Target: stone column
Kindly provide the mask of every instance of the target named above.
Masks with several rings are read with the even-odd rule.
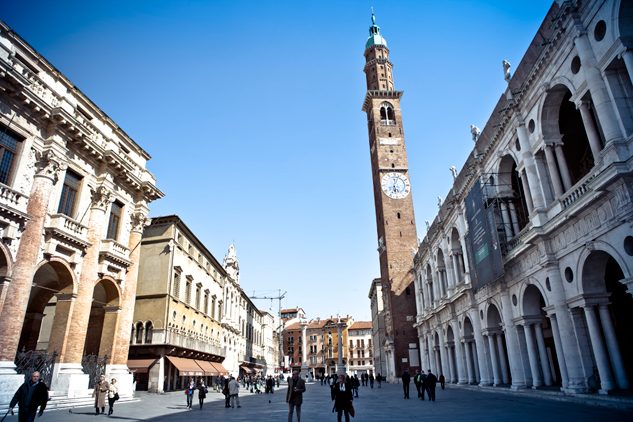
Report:
[[[568,167],[564,153],[561,143],[557,143],[554,147],[564,187],[566,191],[570,190],[573,185]]]
[[[535,388],[543,386],[543,383],[540,370],[539,368],[538,355],[536,348],[532,324],[524,324],[524,330],[529,360],[533,381],[533,388]]]
[[[60,171],[64,170],[67,166],[63,159],[50,150],[42,153],[36,153],[36,172],[34,176],[33,184],[26,211],[32,218],[26,222],[15,259],[12,280],[7,288],[6,297],[0,316],[0,325],[2,329],[0,336],[0,373],[13,373],[15,367],[13,362],[16,354],[32,286],[33,278],[38,261],[43,231],[53,186],[56,182]]]
[[[451,378],[450,377],[450,382],[455,383],[458,381],[455,364],[453,351],[452,349],[454,346],[447,345],[447,351],[449,367]]]
[[[457,364],[458,384],[467,384],[467,378],[465,373],[464,362],[464,358],[461,343],[459,339],[459,334],[458,323],[456,320],[452,320],[451,323],[453,330],[455,341],[455,352]]]
[[[464,267],[465,272],[466,272],[470,273],[469,268],[468,258],[466,252],[465,254],[466,248],[465,240],[463,236],[461,236],[460,239],[460,243],[462,247],[462,252],[461,257],[463,261]],[[470,285],[470,278],[468,273],[468,276],[464,274],[465,283]]]
[[[607,143],[622,138],[622,134],[618,124],[614,109],[609,97],[605,82],[604,82],[597,67],[597,62],[585,29],[582,28],[580,33],[574,40],[575,45],[582,64],[581,69],[585,76],[597,114],[599,120]]]
[[[542,323],[535,323],[534,326],[536,340],[538,348],[539,354],[544,380],[546,386],[553,386],[553,381],[551,371],[543,334],[542,327]]]
[[[510,378],[508,370],[508,366],[503,342],[503,338],[501,332],[496,334],[497,347],[499,359],[499,364],[501,369],[501,373],[502,379],[504,384],[510,384]]]
[[[619,388],[624,390],[629,389],[629,383],[627,379],[626,373],[613,324],[610,313],[606,304],[600,304],[598,307],[604,335],[607,345],[608,351],[618,387]]]
[[[455,280],[456,280],[454,284],[456,285],[460,283],[461,281],[461,277],[459,269],[459,263],[457,258],[457,254],[453,251],[451,254],[452,264],[453,262],[453,268]]]
[[[584,310],[593,350],[601,381],[601,391],[605,392],[614,389],[615,385],[611,371],[607,354],[604,344],[602,340],[602,336],[594,307],[590,305],[584,306]]]
[[[496,346],[494,339],[494,334],[489,333],[487,337],[489,345],[490,354],[493,373],[494,385],[497,386],[501,383],[501,378],[499,372],[499,367],[497,357],[495,352]]]
[[[512,378],[512,388],[518,389],[521,388],[526,388],[526,382],[521,361],[521,352],[519,346],[518,334],[515,326],[512,320],[512,307],[506,287],[501,293],[502,310],[501,308],[505,331],[509,362]]]
[[[481,330],[481,322],[480,317],[476,311],[471,314],[471,322],[473,323],[474,331],[473,333],[475,341],[476,349],[473,353],[473,356],[476,361],[474,366],[478,380],[477,381],[483,386],[487,386],[492,384],[491,375],[489,372],[485,354],[485,344]]]
[[[528,208],[528,212],[531,214],[534,208],[529,185],[527,181],[527,176],[525,172],[525,170],[522,170],[520,174],[520,178],[523,188],[525,194],[526,202]]]
[[[102,186],[92,192],[92,201],[87,239],[91,245],[87,250],[82,261],[82,265],[74,308],[67,341],[66,352],[60,359],[59,372],[58,377],[53,384],[64,385],[67,389],[69,397],[74,397],[82,394],[87,387],[88,375],[83,373],[81,362],[83,355],[85,339],[88,327],[92,303],[94,287],[98,276],[98,263],[101,240],[104,236],[104,226],[106,210],[114,198],[113,193],[107,188]]]
[[[564,193],[562,183],[560,179],[552,145],[546,144],[544,150],[549,171],[550,176],[554,189],[556,198],[560,198]]]
[[[594,159],[596,163],[600,161],[600,152],[602,149],[601,142],[599,136],[598,131],[594,123],[592,115],[589,109],[589,103],[586,101],[581,101],[575,106],[580,110],[584,126],[588,139]]]
[[[563,388],[567,388],[569,381],[564,353],[559,331],[556,314],[548,314],[549,318],[556,350],[559,369],[561,373],[562,383]]]
[[[444,374],[446,379],[450,379],[450,371],[448,359],[446,351],[443,332],[443,329],[440,325],[439,342],[439,351],[441,358],[441,373]]]
[[[533,156],[531,152],[531,147],[529,141],[529,137],[525,128],[525,124],[522,119],[521,119],[517,125],[517,133],[522,153],[522,157],[527,178],[528,178],[528,184],[530,192],[532,196],[533,204],[536,209],[542,209],[545,205],[545,201]]]
[[[630,78],[633,82],[633,51],[629,46],[621,56],[625,63],[625,66],[629,75]]]
[[[436,366],[436,359],[434,349],[433,351],[432,341],[428,342],[429,346],[430,346],[428,350],[429,360],[429,368],[427,369],[432,369],[432,371],[437,371],[435,370]]]
[[[519,234],[520,230],[520,226],[519,225],[515,206],[514,202],[509,202],[509,206],[510,216],[512,222],[513,230],[515,234],[515,236]]]
[[[301,320],[299,324],[301,328],[302,332],[302,355],[301,376],[303,377],[307,374],[309,374],[309,368],[307,360],[307,352],[306,348],[308,344],[307,337],[306,339],[306,334],[308,323],[306,320]],[[339,355],[341,354],[342,348],[341,346],[342,342],[342,335],[339,331]]]
[[[425,371],[425,367],[427,370],[429,366],[428,361],[428,357],[427,350],[425,346],[425,342],[424,337],[419,335],[418,338],[419,345],[420,349],[421,361],[422,371]]]
[[[472,340],[465,340],[464,342],[466,358],[468,377],[468,384],[475,384],[474,369],[472,356],[471,345]]]
[[[151,221],[144,212],[136,212],[131,215],[131,229],[128,244],[130,250],[129,259],[132,263],[127,269],[121,300],[121,309],[117,323],[115,346],[113,357],[108,369],[110,376],[117,379],[119,386],[119,396],[131,397],[133,393],[133,376],[128,372],[127,363],[129,351],[129,343],[133,322],[141,247],[142,234],[144,229]],[[162,388],[162,378],[159,382]]]
[[[346,375],[345,367],[343,364],[343,335],[342,331],[345,323],[339,321],[337,325],[338,335],[338,358],[337,371],[337,375]],[[304,350],[305,353],[305,347]],[[306,365],[307,367],[307,362]]]
[[[55,308],[55,313],[51,329],[47,351],[49,353],[56,351],[61,357],[65,352],[66,342],[68,335],[74,303],[76,297],[76,293],[56,293],[57,302]]]
[[[510,219],[510,215],[509,214],[507,205],[503,202],[500,201],[500,204],[502,217],[506,238],[506,242],[508,242],[513,238],[512,227],[512,223]]]

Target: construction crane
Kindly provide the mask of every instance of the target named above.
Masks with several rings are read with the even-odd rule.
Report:
[[[279,288],[277,296],[256,296],[256,292],[253,290],[253,295],[249,298],[253,300],[268,299],[271,301],[270,311],[274,310],[273,309],[273,301],[278,299],[278,311],[279,325],[277,328],[278,337],[279,357],[279,367],[284,368],[283,359],[283,337],[282,339],[283,324],[281,318],[281,313],[282,299],[286,297],[287,291],[282,292]]]

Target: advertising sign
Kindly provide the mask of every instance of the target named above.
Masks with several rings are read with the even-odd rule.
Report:
[[[483,198],[480,184],[476,183],[467,196],[465,201],[466,209],[466,215],[469,227],[469,231],[466,237],[467,252],[469,260],[474,271],[471,271],[472,275],[472,283],[475,291],[494,280],[503,274],[502,258],[497,235],[494,213],[494,208],[490,207],[486,210],[484,206]]]

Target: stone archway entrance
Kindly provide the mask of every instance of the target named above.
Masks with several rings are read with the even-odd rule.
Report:
[[[54,261],[50,261],[40,265],[35,273],[18,347],[18,350],[37,350],[62,353],[70,317],[75,288],[75,281],[72,273],[65,263]]]
[[[626,292],[626,287],[619,281],[625,278],[622,269],[616,260],[608,252],[596,250],[590,253],[584,263],[581,274],[584,300],[583,306],[595,363],[600,376],[602,390],[623,389],[629,389],[629,378],[632,374],[633,344],[630,333],[630,328],[633,323],[633,297]]]
[[[117,321],[120,308],[119,303],[120,299],[119,295],[119,291],[114,281],[109,279],[102,279],[95,284],[90,314],[84,347],[84,355],[96,355],[100,357],[112,357],[116,334]]]

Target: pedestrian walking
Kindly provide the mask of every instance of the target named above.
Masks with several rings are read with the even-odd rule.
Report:
[[[229,385],[230,381],[228,378],[224,380],[224,387],[222,391],[225,397],[225,408],[231,407],[230,406],[230,394]]]
[[[108,416],[112,415],[113,413],[114,404],[119,398],[117,382],[115,378],[112,378],[110,384],[108,392],[108,403],[109,405]]]
[[[421,391],[422,381],[421,377],[420,370],[416,370],[416,372],[413,379],[414,380],[414,384],[416,388],[417,392],[417,397],[420,398],[421,396]]]
[[[359,379],[357,375],[356,374],[352,380],[352,382],[354,389],[356,397],[357,399],[359,396],[359,391],[360,383]]]
[[[300,422],[301,406],[303,402],[302,395],[306,391],[305,382],[299,375],[299,371],[294,370],[292,376],[288,381],[288,388],[286,397],[286,401],[289,405],[288,422],[292,422],[294,411],[296,408],[297,422]]]
[[[427,375],[426,375],[423,370],[420,375],[421,375],[421,385],[420,390],[421,396],[421,400],[425,401],[425,392],[427,388],[426,379],[427,379]]]
[[[229,385],[230,405],[233,409],[237,405],[238,408],[240,408],[239,393],[239,384],[237,380],[233,377],[232,376]]]
[[[95,402],[94,406],[97,414],[105,414],[105,408],[106,398],[108,395],[109,388],[110,386],[104,375],[101,374],[99,382],[96,383],[93,392],[92,397],[95,398]],[[98,410],[101,409],[101,412]]]
[[[9,411],[13,413],[13,408],[18,404],[19,414],[19,422],[33,422],[35,418],[36,414],[41,417],[46,407],[48,399],[48,391],[46,386],[40,379],[40,373],[36,371],[31,374],[31,378],[19,387],[12,399],[9,406]],[[40,410],[38,415],[38,406]]]
[[[370,385],[370,386],[373,390],[374,386],[374,377],[373,372],[370,372],[369,377],[368,375],[369,379],[368,377]]]
[[[444,390],[445,388],[445,378],[443,374],[441,372],[438,380],[441,386],[441,389]]]
[[[350,422],[349,414],[353,404],[352,386],[348,383],[345,382],[345,377],[339,374],[338,381],[331,390],[331,395],[334,406],[333,411],[337,410],[337,421],[341,422],[343,413],[345,416],[345,422]]]
[[[378,383],[378,388],[381,388],[381,385],[382,377],[380,373],[378,374],[377,375],[376,379]]]
[[[202,409],[204,401],[208,392],[208,390],[202,378],[199,378],[197,385],[198,392],[198,396],[200,409]]]
[[[193,396],[195,388],[195,384],[193,378],[191,378],[188,386],[185,392],[186,397],[187,401],[187,408],[188,410],[192,410]]]
[[[410,378],[411,378],[407,368],[406,367],[404,371],[402,374],[401,378],[403,383],[404,399],[409,399],[409,394]]]
[[[431,399],[434,403],[435,401],[435,390],[437,381],[437,377],[433,374],[432,373],[430,369],[429,368],[428,373],[426,378],[426,382],[425,382],[429,398],[430,401]]]

